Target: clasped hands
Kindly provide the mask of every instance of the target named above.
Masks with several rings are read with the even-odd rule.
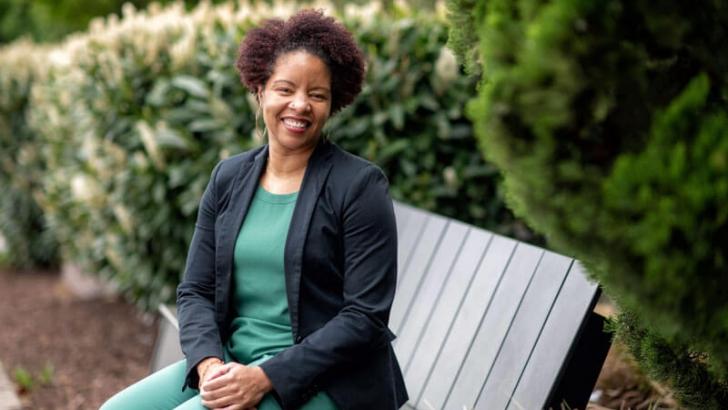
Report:
[[[252,367],[233,362],[224,363],[218,359],[212,363],[206,366],[200,378],[199,386],[202,403],[207,408],[215,410],[255,410],[256,406],[267,392],[271,391],[273,386],[271,382],[260,367]]]

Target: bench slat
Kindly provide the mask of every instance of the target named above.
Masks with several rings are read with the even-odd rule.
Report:
[[[437,301],[444,283],[450,274],[455,261],[459,254],[467,234],[470,228],[466,224],[456,221],[451,221],[448,226],[443,238],[427,271],[419,283],[415,294],[405,315],[406,319],[399,330],[399,338],[395,339],[394,346],[400,364],[403,368],[407,367],[415,348],[420,333],[426,324]]]
[[[398,237],[401,237],[401,234],[404,230],[408,224],[409,218],[409,213],[410,207],[404,205],[399,203],[393,203],[393,208],[395,216],[396,222],[397,227]]]
[[[465,358],[472,341],[476,334],[480,323],[488,308],[497,285],[501,278],[517,244],[514,240],[495,235],[492,240],[464,299],[462,306],[453,324],[444,346],[438,356],[430,378],[419,397],[411,395],[412,401],[417,403],[418,408],[426,409],[431,408],[439,409],[443,407],[448,394],[451,388],[451,381],[455,380],[458,372]]]
[[[406,206],[396,204],[395,209],[398,213],[397,219],[401,216],[405,218],[407,222],[403,229],[398,231],[398,284],[402,282],[402,278],[408,267],[411,260],[411,256],[417,242],[421,237],[429,219],[429,213]],[[399,228],[399,220],[397,222]]]
[[[490,241],[494,235],[485,231],[471,229],[451,273],[444,284],[442,291],[434,310],[424,329],[416,338],[419,341],[412,359],[409,364],[404,366],[406,383],[410,396],[416,399],[420,394],[435,362],[439,351],[458,313],[467,290]]]
[[[183,356],[179,343],[178,332],[178,325],[176,317],[176,309],[164,305],[160,305],[159,310],[161,315],[158,332],[152,359],[150,365],[151,372],[154,372],[180,360]]]
[[[523,243],[518,243],[515,252],[499,285],[495,292],[492,302],[481,323],[472,345],[452,386],[452,390],[447,399],[444,408],[453,410],[472,409],[474,406],[489,369],[497,356],[500,345],[516,312],[517,304],[513,302],[520,300],[530,279],[534,273],[540,259],[544,251],[534,246]]]
[[[508,406],[509,410],[535,409],[544,407],[551,386],[543,381],[555,381],[559,375],[569,354],[571,346],[577,338],[581,325],[591,312],[583,306],[590,306],[594,303],[597,296],[597,285],[588,281],[581,263],[575,262],[572,266],[541,334],[527,365],[521,375],[519,383]]]
[[[526,364],[543,326],[553,305],[571,264],[573,259],[550,252],[545,252],[509,327],[506,338],[502,342],[497,356],[492,366],[475,407],[477,410],[506,408],[521,373]],[[544,380],[541,382],[549,384],[555,380]]]
[[[439,244],[442,236],[448,224],[447,220],[442,217],[431,215],[426,219],[426,227],[420,238],[412,254],[411,259],[406,271],[400,271],[399,276],[399,284],[392,307],[390,315],[390,328],[398,335],[403,319],[418,288],[419,283],[427,270]]]

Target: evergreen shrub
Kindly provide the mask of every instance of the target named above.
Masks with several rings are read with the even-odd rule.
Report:
[[[263,143],[254,131],[255,102],[239,82],[234,66],[238,45],[247,29],[266,17],[291,15],[298,7],[294,3],[213,6],[204,3],[188,13],[181,4],[140,12],[127,5],[121,18],[112,17],[93,23],[90,32],[74,36],[48,54],[47,78],[33,86],[28,125],[42,140],[38,145],[48,170],[43,177],[42,207],[63,246],[64,259],[80,264],[83,269],[113,279],[130,298],[149,308],[174,298],[174,289],[182,274],[199,201],[214,164],[222,158]],[[397,199],[522,239],[534,239],[533,235],[505,209],[499,192],[496,168],[484,162],[477,149],[469,121],[464,116],[464,103],[474,95],[474,81],[461,73],[451,53],[442,47],[448,39],[444,11],[412,10],[401,4],[386,10],[374,3],[365,6],[347,7],[344,16],[338,16],[353,32],[368,58],[368,77],[364,90],[355,103],[331,119],[325,131],[334,142],[381,165],[390,180],[392,195]]]
[[[685,407],[719,409],[728,405],[728,246],[728,78],[728,8],[724,2],[708,0],[695,3],[678,2],[561,0],[552,2],[498,0],[476,3],[465,0],[451,0],[449,6],[454,19],[470,16],[471,25],[453,25],[451,39],[463,60],[482,71],[479,97],[467,107],[485,156],[503,172],[508,205],[537,231],[543,233],[552,247],[581,259],[626,313],[615,327],[645,369],[659,380],[669,382]],[[460,31],[475,29],[475,39]]]

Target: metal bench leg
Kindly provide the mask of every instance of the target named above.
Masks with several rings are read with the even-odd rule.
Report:
[[[575,341],[571,356],[565,365],[559,380],[550,395],[546,407],[550,409],[567,409],[582,409],[586,408],[592,391],[611,345],[612,334],[605,331],[604,327],[606,322],[605,318],[595,312],[591,312],[579,339]]]

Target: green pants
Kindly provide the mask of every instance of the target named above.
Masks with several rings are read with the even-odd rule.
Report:
[[[102,405],[100,410],[127,410],[131,409],[140,410],[204,410],[198,390],[187,388],[184,392],[180,389],[185,379],[186,361],[182,360],[152,374],[119,392]],[[324,393],[319,393],[303,406],[300,410],[315,410],[336,408],[330,398]],[[256,407],[260,410],[280,410],[280,406],[272,396],[268,393]]]
[[[202,410],[206,408],[201,404],[199,391],[188,388],[183,392],[181,388],[185,377],[186,361],[182,360],[158,371],[128,387],[115,395],[101,406],[101,410],[143,409],[156,410]]]

